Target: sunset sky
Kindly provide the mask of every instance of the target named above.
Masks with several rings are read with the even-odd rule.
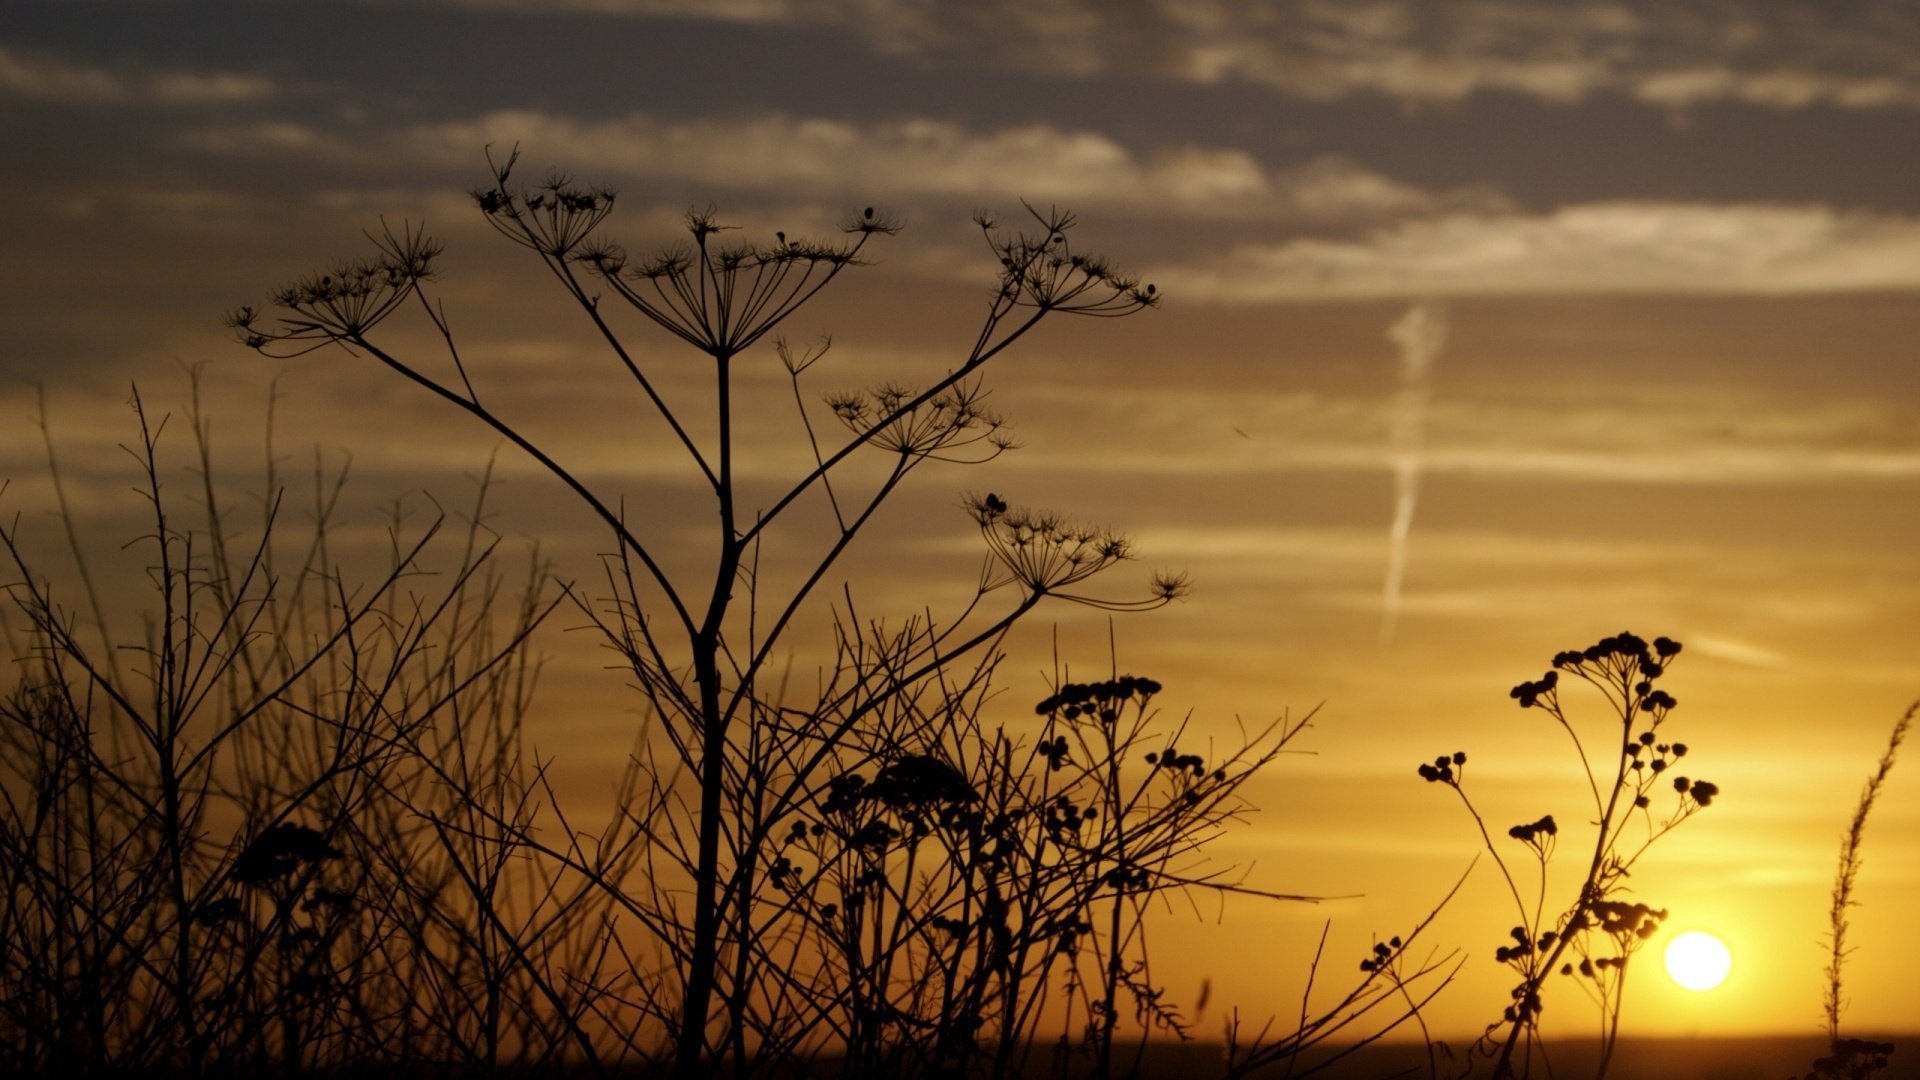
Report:
[[[1547,813],[1578,822],[1585,788],[1565,735],[1506,694],[1560,651],[1624,629],[1682,640],[1672,729],[1725,796],[1646,856],[1636,895],[1728,940],[1735,973],[1719,991],[1682,991],[1648,962],[1628,985],[1628,1034],[1818,1031],[1827,897],[1839,835],[1892,724],[1920,688],[1920,8],[1898,1],[1419,0],[437,0],[179,3],[13,0],[0,9],[1,273],[1,511],[56,549],[32,386],[41,385],[78,514],[107,553],[132,534],[129,387],[177,409],[197,362],[237,491],[257,479],[271,379],[279,378],[275,444],[298,471],[314,447],[354,459],[354,492],[376,537],[380,506],[423,488],[456,505],[498,441],[366,360],[335,351],[270,362],[230,341],[221,314],[363,245],[380,220],[420,219],[448,248],[436,288],[479,380],[517,398],[516,417],[637,504],[693,506],[696,478],[660,451],[587,329],[531,256],[494,235],[471,204],[490,144],[620,193],[610,232],[635,249],[672,240],[676,216],[709,203],[748,236],[827,235],[845,214],[880,205],[907,225],[785,329],[835,339],[817,390],[935,377],[964,355],[998,269],[970,221],[976,208],[1071,207],[1078,241],[1156,284],[1164,306],[1120,321],[1056,319],[987,373],[1022,448],[986,466],[927,468],[891,507],[848,570],[869,607],[904,615],[965,600],[979,550],[961,495],[986,490],[1127,532],[1142,555],[1105,581],[1120,596],[1156,567],[1192,574],[1189,600],[1112,624],[1121,667],[1164,682],[1163,706],[1215,734],[1320,707],[1300,747],[1250,790],[1261,810],[1220,848],[1262,888],[1354,899],[1168,913],[1156,973],[1183,999],[1210,977],[1214,1010],[1292,1015],[1323,920],[1334,970],[1421,918],[1475,857],[1479,836],[1454,799],[1413,772],[1438,752],[1468,751],[1471,791],[1497,829]],[[1860,1030],[1910,1026],[1920,940],[1920,760],[1897,768],[1869,827],[1847,1019]],[[577,637],[553,634],[547,703],[530,730],[586,801],[601,797],[630,741],[635,702]],[[1428,1016],[1440,1033],[1468,1033],[1498,1015],[1509,980],[1491,956],[1513,921],[1485,859],[1429,939],[1470,953],[1463,976]],[[501,449],[501,532],[584,575],[606,540],[531,464]],[[1016,639],[1003,676],[1007,724],[1030,724],[1053,647],[1080,673],[1109,667],[1105,614],[1046,606]],[[747,474],[774,478],[804,456],[772,355],[749,381],[777,419],[748,438]],[[664,335],[636,333],[669,389],[695,401],[706,373]],[[1590,1034],[1587,1004],[1560,986],[1547,1032]],[[394,326],[396,344],[427,346],[430,326]]]

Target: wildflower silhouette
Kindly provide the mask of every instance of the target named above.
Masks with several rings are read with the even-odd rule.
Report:
[[[937,829],[979,812],[969,752],[952,734],[973,687],[984,685],[1005,630],[1049,597],[1118,611],[1159,607],[1184,592],[1180,577],[1156,575],[1143,596],[1117,597],[1089,590],[1090,579],[1133,555],[1123,536],[991,499],[968,502],[989,553],[977,600],[945,626],[921,619],[891,630],[858,617],[850,590],[833,609],[837,660],[807,701],[789,700],[768,666],[791,649],[788,634],[864,528],[908,474],[929,463],[981,464],[1014,447],[1005,419],[987,404],[981,370],[1043,321],[1059,316],[1120,317],[1158,305],[1158,290],[1076,246],[1072,213],[1028,207],[1022,228],[983,215],[975,222],[998,269],[978,330],[942,376],[817,396],[847,436],[829,446],[802,384],[827,362],[830,342],[798,349],[776,336],[785,321],[849,269],[870,264],[869,246],[900,231],[898,220],[870,206],[843,219],[839,238],[750,240],[708,206],[683,217],[684,242],[638,256],[603,235],[617,196],[557,172],[530,186],[516,177],[517,151],[490,163],[491,181],[472,195],[493,229],[536,257],[634,385],[714,501],[717,530],[708,571],[687,576],[668,570],[659,522],[631,519],[611,484],[586,477],[495,406],[494,395],[461,358],[446,311],[426,293],[441,249],[416,227],[382,228],[373,254],[276,292],[277,319],[244,307],[228,318],[241,342],[269,356],[291,356],[331,343],[381,364],[489,428],[535,461],[593,512],[613,537],[608,599],[596,605],[575,598],[625,665],[665,732],[626,783],[648,812],[601,840],[606,849],[644,854],[653,871],[637,893],[606,875],[599,858],[515,836],[619,900],[656,938],[659,977],[680,985],[639,1010],[643,1021],[668,1026],[675,1072],[692,1078],[727,1054],[743,1070],[756,1053],[778,1062],[827,1036],[869,1049],[900,1035],[895,958],[906,964],[902,938],[880,956],[848,954],[847,919],[870,920]],[[786,369],[807,438],[800,464],[765,502],[749,506],[737,477],[738,435],[752,420],[738,413],[735,361],[754,347],[770,347]],[[613,310],[623,306],[711,363],[710,424],[689,425],[615,326]],[[444,343],[446,378],[387,343],[384,322],[411,297]],[[815,998],[802,994],[792,946],[814,933],[825,939],[824,963],[856,981]],[[841,467],[859,453],[885,455],[879,482],[855,488]],[[770,551],[797,551],[806,569],[784,582],[765,569]],[[805,499],[832,514],[823,537],[789,513]],[[835,920],[819,916],[822,875],[839,881]]]
[[[283,822],[271,826],[243,848],[234,861],[230,874],[233,881],[249,885],[262,885],[289,877],[304,866],[340,856],[338,850],[327,844],[319,832],[305,826]]]
[[[130,446],[146,514],[132,586],[95,590],[72,519],[64,520],[89,620],[55,600],[58,588],[29,557],[17,524],[0,524],[0,557],[9,561],[9,681],[0,699],[0,865],[7,901],[0,941],[0,1076],[143,1076],[356,1073],[396,1063],[445,1062],[478,1074],[502,1065],[506,1037],[549,1045],[568,1023],[530,1010],[528,967],[501,963],[506,944],[473,917],[494,870],[440,843],[434,827],[477,839],[499,835],[487,822],[526,790],[513,731],[531,669],[525,637],[552,607],[536,584],[517,614],[497,606],[491,542],[476,523],[456,564],[432,557],[436,520],[422,529],[396,511],[385,573],[361,584],[347,581],[328,543],[342,478],[315,464],[316,495],[305,536],[280,536],[283,493],[269,444],[265,514],[256,526],[232,505],[199,407],[195,371],[191,459],[199,490],[179,497],[159,435],[167,423],[134,394],[138,438]],[[338,266],[282,294],[300,313],[286,333],[311,345],[320,325],[368,327],[386,317],[412,266],[389,274],[363,265]],[[552,941],[530,932],[512,944],[520,957],[547,964]],[[424,780],[457,756],[466,791]],[[568,912],[533,911],[552,925],[568,925]],[[236,835],[223,845],[209,835],[225,823]]]
[[[1491,1059],[1494,1078],[1528,1075],[1535,1055],[1546,982],[1556,972],[1577,982],[1601,1011],[1602,1037],[1596,1076],[1605,1076],[1618,1037],[1623,987],[1631,958],[1668,916],[1667,910],[1623,898],[1630,870],[1655,841],[1711,804],[1720,791],[1714,782],[1676,774],[1689,745],[1667,739],[1663,730],[1678,700],[1657,685],[1683,650],[1680,643],[1661,636],[1650,642],[1624,631],[1585,648],[1557,652],[1547,673],[1514,686],[1508,694],[1521,708],[1543,712],[1569,735],[1584,771],[1595,829],[1586,871],[1571,899],[1556,911],[1546,907],[1547,871],[1564,833],[1552,813],[1508,829],[1506,837],[1522,846],[1538,886],[1529,894],[1464,787],[1469,755],[1459,750],[1417,765],[1422,780],[1452,789],[1468,812],[1506,885],[1519,920],[1492,958],[1512,969],[1518,979],[1498,1021],[1490,1024],[1472,1051]],[[1582,681],[1598,693],[1613,716],[1597,726],[1619,750],[1609,768],[1561,704],[1563,677]],[[1671,807],[1656,813],[1656,797]]]
[[[1920,708],[1920,702],[1915,702],[1897,719],[1878,764],[1866,782],[1842,842],[1831,897],[1828,942],[1829,961],[1825,973],[1824,1000],[1829,1046],[1828,1053],[1813,1062],[1813,1070],[1800,1080],[1867,1080],[1889,1067],[1895,1047],[1890,1043],[1842,1037],[1840,1023],[1846,1002],[1843,990],[1843,968],[1848,953],[1849,910],[1855,905],[1854,895],[1862,862],[1861,850],[1867,819],[1896,760],[1897,755]]]

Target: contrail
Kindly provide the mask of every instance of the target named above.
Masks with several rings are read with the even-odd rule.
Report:
[[[1445,310],[1430,304],[1416,304],[1388,328],[1387,337],[1400,347],[1401,382],[1393,400],[1390,428],[1395,487],[1395,511],[1389,534],[1389,551],[1383,593],[1381,644],[1390,645],[1394,638],[1400,608],[1409,538],[1418,498],[1423,454],[1423,426],[1430,393],[1428,375],[1444,344],[1447,331]]]

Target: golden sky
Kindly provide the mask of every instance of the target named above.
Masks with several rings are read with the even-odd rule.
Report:
[[[942,372],[964,355],[996,269],[969,221],[976,208],[1072,207],[1079,241],[1157,284],[1164,307],[1117,322],[1057,319],[987,373],[1023,448],[987,466],[920,472],[850,567],[869,606],[901,613],[965,599],[978,551],[960,495],[986,489],[1127,532],[1149,566],[1191,572],[1188,601],[1113,624],[1122,667],[1161,679],[1166,707],[1215,732],[1319,707],[1311,732],[1253,793],[1263,810],[1222,846],[1268,889],[1360,898],[1283,909],[1236,901],[1220,927],[1169,914],[1166,982],[1259,1015],[1292,1012],[1323,919],[1339,965],[1420,918],[1475,856],[1472,823],[1413,768],[1439,751],[1466,750],[1490,825],[1579,814],[1581,788],[1565,736],[1506,696],[1559,651],[1626,629],[1687,644],[1666,686],[1683,702],[1672,723],[1725,796],[1654,849],[1634,879],[1641,897],[1731,942],[1735,977],[1711,994],[1677,991],[1648,964],[1628,989],[1629,1033],[1814,1032],[1820,1023],[1820,940],[1838,835],[1895,718],[1920,691],[1920,377],[1920,11],[1885,2],[1227,0],[561,0],[151,3],[21,0],[0,11],[0,196],[10,208],[0,254],[3,511],[54,537],[31,385],[43,385],[80,517],[101,538],[131,522],[128,385],[169,406],[186,397],[181,365],[204,362],[217,439],[239,469],[256,468],[274,378],[282,453],[351,453],[363,512],[424,489],[457,503],[497,442],[365,360],[331,352],[271,363],[228,341],[221,312],[360,246],[381,218],[422,220],[448,246],[438,287],[470,367],[579,468],[660,511],[663,544],[695,491],[632,406],[601,391],[613,369],[536,264],[488,230],[465,191],[484,183],[488,143],[620,192],[611,230],[634,248],[670,240],[677,215],[708,202],[750,234],[826,234],[846,212],[881,204],[908,226],[787,328],[835,337],[827,389]],[[1920,866],[1920,778],[1897,770],[1869,828],[1848,1021],[1860,1029],[1910,1026]],[[591,801],[629,741],[632,703],[595,657],[559,635],[535,737]],[[1468,1032],[1498,1012],[1507,982],[1490,955],[1510,925],[1484,861],[1431,938],[1471,953],[1463,978],[1429,1016],[1443,1032]],[[500,529],[583,573],[604,545],[584,513],[504,450]],[[1008,723],[1042,695],[1054,636],[1077,671],[1108,666],[1106,616],[1044,608],[1009,656]],[[770,419],[746,443],[747,477],[783,476],[797,447],[776,361],[747,385]],[[698,394],[705,375],[663,335],[644,339],[668,393]],[[1557,1020],[1585,1034],[1585,1005],[1566,993]],[[431,327],[395,327],[397,344],[426,346]]]

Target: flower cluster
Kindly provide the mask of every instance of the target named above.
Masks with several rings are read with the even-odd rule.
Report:
[[[1001,267],[1000,297],[1003,302],[1050,311],[1108,317],[1122,316],[1160,303],[1155,285],[1141,283],[1136,277],[1118,272],[1102,257],[1074,252],[1067,235],[1076,222],[1071,213],[1055,210],[1043,213],[1028,205],[1027,211],[1039,228],[1038,233],[1004,232],[991,214],[976,214],[975,221]]]
[[[1640,902],[1629,903],[1621,901],[1595,900],[1587,906],[1587,914],[1577,916],[1569,926],[1569,931],[1594,927],[1625,945],[1651,938],[1669,914],[1667,909],[1657,909]]]
[[[875,446],[904,457],[924,457],[966,463],[981,463],[1016,445],[1001,415],[983,406],[986,392],[975,382],[963,380],[922,401],[919,389],[888,383],[872,389],[828,394],[824,400],[842,423]],[[952,456],[975,447],[971,455]]]
[[[1204,778],[1208,772],[1205,760],[1200,754],[1181,754],[1175,745],[1170,743],[1164,753],[1149,752],[1145,757],[1146,762],[1160,769],[1186,774],[1196,779]],[[1214,780],[1225,780],[1224,770],[1214,770]]]
[[[777,231],[774,245],[720,243],[716,238],[735,229],[720,223],[713,208],[689,210],[683,223],[693,243],[664,249],[636,262],[618,245],[599,240],[573,239],[571,259],[586,266],[643,315],[697,349],[714,357],[734,356],[758,341],[847,267],[863,264],[859,251],[872,236],[896,233],[898,223],[871,208],[842,224],[843,231],[856,235],[853,241],[833,243],[792,239]],[[544,241],[532,234],[526,245],[539,248]]]
[[[821,804],[821,810],[828,814],[848,814],[860,807],[862,792],[866,784],[866,778],[858,773],[845,773],[831,778],[828,783],[828,794]]]
[[[1418,775],[1428,783],[1439,782],[1457,786],[1460,774],[1455,771],[1464,765],[1468,757],[1464,751],[1457,751],[1452,754],[1436,756],[1431,763],[1422,763],[1418,768]]]
[[[1537,836],[1556,836],[1559,828],[1550,813],[1531,823],[1513,826],[1508,831],[1509,836],[1527,843],[1532,843]]]
[[[1617,668],[1629,662],[1650,678],[1662,674],[1663,664],[1682,650],[1681,644],[1667,637],[1658,637],[1650,644],[1637,635],[1624,631],[1582,649],[1561,651],[1554,656],[1553,665],[1556,669],[1577,670],[1590,666]]]
[[[327,843],[320,833],[308,827],[291,823],[280,823],[269,827],[243,848],[234,861],[228,876],[240,884],[259,886],[288,877],[303,867],[327,859],[338,859],[342,854]]]
[[[963,803],[977,800],[978,796],[964,775],[952,765],[928,755],[907,755],[890,762],[881,769],[872,783],[865,785],[863,793],[865,798],[879,801],[894,809],[919,808],[939,803]]]
[[[1062,735],[1049,740],[1043,739],[1035,751],[1035,756],[1047,759],[1049,771],[1056,772],[1063,768],[1069,757],[1069,745],[1066,737]]]
[[[531,193],[509,179],[519,154],[516,147],[503,164],[493,165],[494,186],[470,192],[488,223],[509,240],[556,259],[565,259],[585,244],[596,228],[613,211],[614,193],[605,189],[578,187],[566,173],[552,172]]]
[[[854,832],[847,840],[852,847],[885,848],[902,835],[900,831],[883,819],[877,817],[868,821]]]
[[[1663,771],[1672,759],[1685,756],[1689,747],[1684,743],[1658,743],[1656,734],[1650,729],[1640,733],[1636,740],[1624,744],[1623,751],[1631,760],[1633,768],[1649,768],[1655,772]],[[1643,761],[1641,754],[1650,750],[1653,756]]]
[[[1103,528],[1083,526],[1054,515],[1009,508],[991,493],[983,499],[970,499],[966,507],[980,527],[991,554],[1006,573],[997,584],[1016,583],[1033,594],[1047,594],[1073,586],[1132,556],[1130,544],[1124,537]]]
[[[1373,946],[1371,955],[1361,961],[1359,967],[1362,972],[1370,973],[1386,970],[1395,956],[1403,948],[1403,941],[1399,936],[1395,936],[1385,943],[1377,943]]]
[[[853,848],[883,849],[906,836],[916,841],[930,834],[936,825],[949,826],[980,819],[979,812],[971,807],[980,797],[964,774],[954,766],[930,755],[900,755],[883,766],[870,783],[862,774],[851,772],[832,777],[820,805],[821,814],[839,818],[833,831]],[[790,827],[788,844],[822,836],[827,827],[796,820]],[[895,820],[888,820],[884,813],[890,811]]]
[[[1542,698],[1554,693],[1558,679],[1558,672],[1548,671],[1538,680],[1520,683],[1510,690],[1510,697],[1517,700],[1521,708],[1531,708]]]
[[[1503,1010],[1503,1017],[1508,1023],[1519,1024],[1530,1023],[1542,1010],[1542,1002],[1535,983],[1529,981],[1516,986],[1510,993],[1513,1003]]]
[[[784,890],[792,890],[805,875],[805,868],[793,863],[785,854],[777,857],[768,867],[767,874],[769,881],[777,888]]]
[[[1098,819],[1098,808],[1090,804],[1083,807],[1067,796],[1061,794],[1045,804],[1042,817],[1042,825],[1050,834],[1071,833],[1079,831],[1081,827]]]
[[[1143,704],[1162,689],[1161,683],[1150,678],[1125,675],[1114,679],[1091,683],[1067,683],[1036,705],[1036,714],[1049,716],[1057,714],[1064,719],[1073,720],[1086,715],[1110,724],[1118,719],[1118,709],[1133,699]]]
[[[337,263],[328,269],[279,288],[271,295],[275,305],[285,311],[272,326],[261,324],[261,311],[245,305],[229,313],[224,322],[245,346],[279,358],[299,355],[329,344],[361,338],[414,294],[420,282],[433,276],[432,264],[443,248],[416,227],[403,225],[398,232],[386,228],[380,237],[372,237],[377,250],[371,257]]]
[[[1673,783],[1675,790],[1690,800],[1698,807],[1707,807],[1719,793],[1717,785],[1705,780],[1691,780],[1683,775],[1674,779]]]
[[[1537,855],[1543,860],[1550,857],[1558,832],[1558,827],[1552,815],[1548,814],[1531,823],[1512,826],[1508,831],[1509,836],[1534,849]]]
[[[1544,952],[1553,948],[1560,935],[1554,931],[1549,930],[1541,934],[1537,942],[1530,938],[1525,927],[1515,926],[1509,932],[1509,936],[1516,944],[1497,948],[1494,955],[1496,961],[1503,964],[1516,963],[1538,952]]]
[[[989,571],[982,577],[982,593],[1008,585],[1018,585],[1032,600],[1047,595],[1110,611],[1155,609],[1185,596],[1190,589],[1186,575],[1156,572],[1150,576],[1148,597],[1127,600],[1104,599],[1067,590],[1119,562],[1133,558],[1132,546],[1125,537],[1103,528],[1079,525],[1059,516],[1012,508],[994,493],[967,497],[962,505],[980,528],[990,553]]]
[[[1624,968],[1628,958],[1624,956],[1610,956],[1592,957],[1588,956],[1581,959],[1577,965],[1569,962],[1562,965],[1559,972],[1564,976],[1571,976],[1577,971],[1581,976],[1593,979],[1603,979],[1607,970]]]

